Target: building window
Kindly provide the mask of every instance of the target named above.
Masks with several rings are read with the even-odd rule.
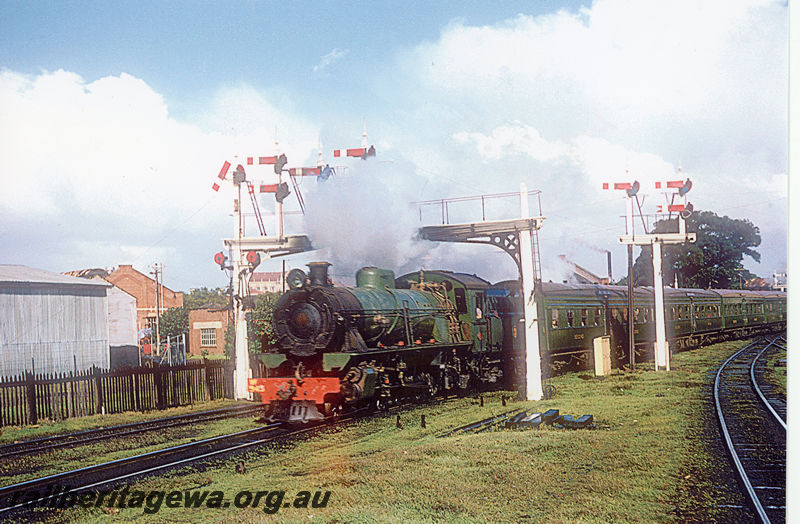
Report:
[[[216,328],[201,328],[201,347],[217,347]]]

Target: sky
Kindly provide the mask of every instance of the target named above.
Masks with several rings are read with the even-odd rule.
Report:
[[[301,267],[310,260],[330,260],[336,277],[345,280],[361,265],[381,265],[400,273],[424,268],[466,271],[496,281],[515,277],[514,265],[504,252],[488,246],[433,244],[414,239],[420,212],[411,202],[519,191],[521,181],[538,191],[545,222],[539,234],[543,279],[559,281],[567,275],[560,254],[600,275],[606,274],[605,250],[612,251],[614,279],[625,275],[625,249],[616,238],[624,232],[625,202],[619,192],[601,190],[603,182],[641,181],[644,213],[653,214],[666,197],[653,189],[656,181],[692,178],[689,200],[699,209],[753,222],[761,231],[761,263],[745,258],[744,267],[765,278],[786,268],[788,152],[788,6],[777,1],[595,1],[419,2],[1,2],[0,17],[0,262],[57,271],[131,264],[144,273],[163,263],[165,284],[175,290],[226,285],[227,277],[212,260],[233,232],[231,183],[211,191],[222,162],[274,154],[277,143],[292,167],[315,166],[319,154],[338,170],[327,182],[300,181],[308,213],[286,216],[287,233],[307,233],[319,251],[287,258],[287,267]],[[333,158],[333,149],[361,146],[363,129],[378,155],[369,161]],[[518,198],[490,199],[487,218],[510,218],[519,214]],[[481,219],[474,202],[452,205],[452,221]],[[274,199],[268,194],[258,196],[269,234],[275,234]],[[269,166],[247,166],[248,179],[274,183]],[[438,208],[425,207],[424,224],[436,223]],[[264,261],[258,270],[281,270],[281,259]],[[285,209],[299,210],[294,188]],[[258,233],[251,216],[245,232]]]

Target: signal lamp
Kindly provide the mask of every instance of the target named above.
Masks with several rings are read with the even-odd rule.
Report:
[[[280,203],[287,197],[289,196],[290,192],[288,188],[288,184],[285,182],[281,182],[283,183],[278,184],[276,189],[275,196],[276,201]]]
[[[326,165],[321,171],[320,175],[318,177],[318,181],[324,181],[334,174],[335,174],[333,168],[332,168],[328,165]]]
[[[682,218],[686,219],[690,217],[692,215],[694,208],[693,204],[690,202],[684,206],[684,210],[680,212]]]
[[[219,252],[214,255],[214,262],[218,264],[220,268],[224,268],[225,263],[227,259],[223,252]]]
[[[248,263],[254,266],[256,266],[260,264],[261,259],[260,254],[256,251],[248,251],[246,255],[246,259]]]
[[[246,178],[245,172],[243,167],[240,163],[233,174],[233,181],[236,185],[245,182]]]
[[[631,197],[635,196],[638,192],[640,188],[640,184],[638,181],[634,181],[629,189],[626,190],[627,196]]]
[[[285,154],[281,154],[281,155],[277,157],[274,166],[274,170],[275,174],[280,174],[282,171],[287,162],[287,158]]]
[[[690,191],[692,187],[692,183],[690,179],[688,178],[687,178],[683,185],[679,190],[678,192],[680,196],[684,196]]]

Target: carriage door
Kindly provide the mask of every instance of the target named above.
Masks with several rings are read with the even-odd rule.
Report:
[[[475,297],[475,339],[477,340],[476,347],[482,352],[486,350],[487,346],[491,341],[490,324],[487,320],[488,308],[486,301],[484,292],[476,292]]]
[[[604,335],[612,335],[612,321],[611,310],[609,306],[609,292],[601,289],[598,293],[600,300],[602,304],[603,324],[604,328]]]

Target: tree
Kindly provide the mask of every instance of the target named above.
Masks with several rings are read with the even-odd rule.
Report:
[[[255,296],[255,308],[246,312],[248,335],[248,350],[259,352],[276,343],[277,339],[274,332],[273,323],[273,312],[280,294],[268,292]],[[230,359],[234,353],[235,328],[234,323],[230,322],[225,334],[225,353]]]
[[[159,316],[159,329],[162,340],[169,336],[170,337],[180,336],[182,334],[188,334],[189,329],[188,310],[185,306],[181,306],[168,309]]]
[[[226,308],[229,304],[229,298],[224,289],[220,288],[209,289],[205,287],[191,289],[189,293],[184,295],[184,306],[188,309],[201,309],[206,308],[217,309]]]
[[[697,232],[697,242],[680,245],[664,245],[662,251],[662,264],[664,283],[669,284],[675,281],[676,273],[679,287],[698,288],[738,288],[740,276],[743,282],[756,276],[746,270],[741,270],[741,263],[745,255],[758,262],[761,256],[755,249],[761,242],[759,228],[746,219],[732,219],[726,216],[721,217],[710,211],[694,212],[686,221],[687,232]],[[643,246],[633,268],[634,282],[637,286],[653,286],[652,246]],[[669,220],[661,220],[656,223],[652,232],[659,233],[678,232],[677,218]]]
[[[274,330],[273,321],[273,312],[278,299],[280,295],[276,293],[270,293],[268,292],[255,296],[255,306],[253,310],[249,311],[247,315],[248,323],[248,346],[250,350],[260,351],[268,346],[273,345],[277,342]]]

